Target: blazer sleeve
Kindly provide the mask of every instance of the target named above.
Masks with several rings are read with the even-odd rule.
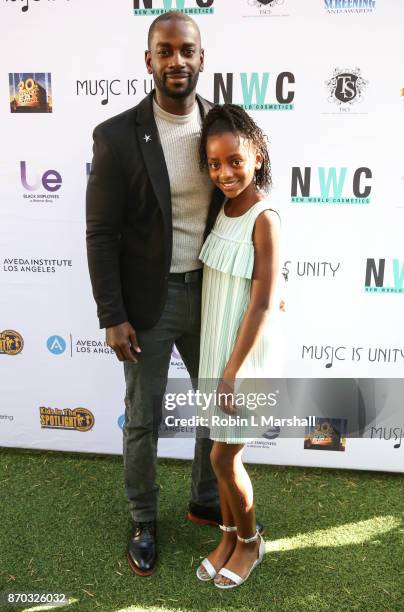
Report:
[[[94,298],[96,302],[100,328],[112,327],[128,320],[124,304],[122,293],[120,269],[120,241],[124,216],[125,202],[126,198],[124,180],[120,166],[106,137],[99,128],[95,128],[93,135],[93,157],[91,171],[87,185],[86,202],[86,236],[88,264]]]

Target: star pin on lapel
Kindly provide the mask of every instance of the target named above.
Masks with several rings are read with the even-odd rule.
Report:
[[[150,141],[151,139],[151,135],[145,134],[143,139],[144,139],[146,143]]]

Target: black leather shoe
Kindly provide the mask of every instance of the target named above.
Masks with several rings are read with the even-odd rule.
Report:
[[[222,524],[222,518],[221,511],[219,506],[203,506],[191,501],[189,503],[188,512],[186,518],[193,523],[200,525],[217,525]],[[265,532],[265,526],[256,519],[256,525],[258,532],[263,536]]]
[[[128,558],[129,566],[136,575],[143,576],[149,576],[154,572],[157,554],[156,547],[156,521],[150,521],[148,522],[134,522],[132,535],[129,543],[128,554]]]

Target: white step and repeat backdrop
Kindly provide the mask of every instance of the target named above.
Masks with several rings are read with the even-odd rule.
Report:
[[[0,230],[0,366],[1,370],[0,445],[7,446],[121,454],[124,383],[122,367],[104,342],[104,331],[99,329],[88,276],[85,249],[85,188],[91,161],[92,129],[97,123],[137,103],[150,91],[151,81],[143,65],[147,31],[154,16],[171,7],[191,13],[201,27],[207,67],[200,79],[199,90],[207,99],[243,104],[269,135],[273,174],[273,202],[282,214],[287,309],[283,316],[285,358],[283,376],[302,378],[400,378],[404,372],[404,179],[403,138],[404,100],[403,43],[404,3],[396,0],[184,0],[0,0],[1,57],[0,62],[1,175]],[[307,439],[291,439],[277,426],[245,451],[251,462],[404,471],[403,415],[397,411],[397,427],[376,429],[365,439],[344,438],[341,427],[323,421],[321,432],[308,432]],[[192,457],[192,439],[162,438],[159,448],[160,456]],[[171,376],[186,376],[179,355],[172,353]]]

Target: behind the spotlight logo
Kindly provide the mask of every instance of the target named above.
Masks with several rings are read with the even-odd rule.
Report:
[[[10,109],[11,113],[52,113],[52,98],[51,73],[32,73],[9,73]]]
[[[397,258],[387,259],[380,259],[368,258],[366,262],[365,277],[365,284],[364,288],[367,293],[389,293],[404,294],[404,261]]]
[[[86,432],[92,429],[95,421],[93,413],[88,409],[81,407],[73,409],[62,409],[46,407],[40,407],[39,411],[41,428],[46,429],[72,430],[75,431]]]
[[[158,16],[172,10],[192,15],[205,14],[214,14],[214,0],[133,0],[133,12],[135,16]]]
[[[262,111],[271,111],[293,110],[295,93],[294,89],[295,77],[293,73],[288,71],[284,71],[275,76],[268,72],[258,73],[259,72],[248,73],[244,72],[240,73],[214,73],[213,92],[214,104],[229,103],[237,104],[246,110]]]
[[[242,16],[248,18],[271,17],[289,17],[288,8],[288,0],[244,0],[245,4],[245,9]]]
[[[24,346],[24,342],[22,337],[19,333],[14,330],[8,329],[0,332],[0,355],[5,354],[10,356],[14,356],[22,352]]]
[[[356,67],[355,69],[344,69],[336,68],[331,78],[324,81],[329,93],[328,102],[337,105],[338,109],[337,113],[350,113],[354,112],[358,114],[358,111],[353,110],[355,103],[363,103],[363,94],[369,82],[362,77],[360,68]],[[360,114],[366,114],[362,109]],[[335,114],[334,110],[331,114]]]
[[[361,167],[348,171],[348,167],[318,167],[316,173],[318,180],[318,190],[317,194],[312,194],[312,168],[307,166],[305,167],[292,167],[291,176],[291,202],[298,204],[357,204],[361,205],[370,203],[371,184],[372,172],[370,168],[366,167]]]
[[[348,14],[369,13],[373,12],[376,6],[376,0],[324,0],[324,7],[326,11],[330,14]]]

